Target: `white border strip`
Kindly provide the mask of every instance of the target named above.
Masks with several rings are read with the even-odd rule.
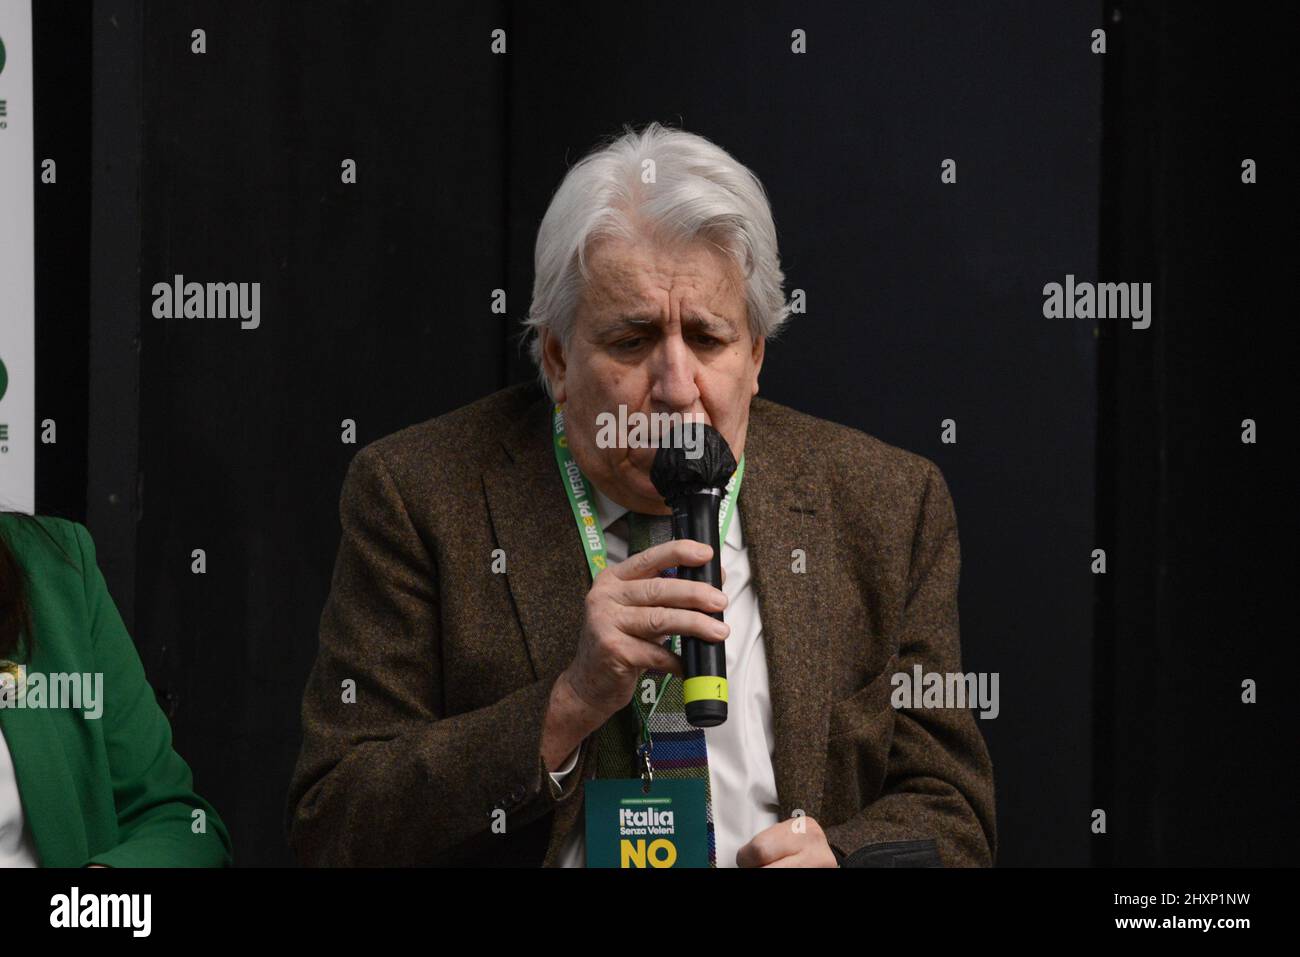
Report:
[[[35,478],[34,229],[34,203],[32,29],[30,0],[0,0],[0,41],[4,46],[4,63],[0,70],[0,187],[0,357],[8,383],[0,402],[0,510],[35,511]]]

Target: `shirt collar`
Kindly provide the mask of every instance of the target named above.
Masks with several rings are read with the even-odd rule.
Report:
[[[597,516],[600,522],[602,530],[608,533],[609,528],[620,518],[627,514],[629,510],[610,499],[598,488],[592,483],[596,498]],[[739,504],[734,507],[736,513],[732,520],[725,544],[737,550],[741,549],[743,542],[739,512]]]

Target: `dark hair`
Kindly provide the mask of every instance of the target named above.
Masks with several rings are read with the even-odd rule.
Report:
[[[7,659],[16,654],[21,644],[25,658],[30,660],[35,640],[33,629],[30,603],[28,598],[29,584],[26,570],[18,560],[4,535],[0,533],[0,659]],[[72,561],[64,548],[35,516],[22,512],[0,510],[0,514],[13,515],[37,527],[52,541],[67,560]]]

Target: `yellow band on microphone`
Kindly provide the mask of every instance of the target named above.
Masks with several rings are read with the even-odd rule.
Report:
[[[683,704],[689,704],[696,701],[714,700],[728,702],[728,686],[726,677],[710,676],[699,676],[683,680]]]

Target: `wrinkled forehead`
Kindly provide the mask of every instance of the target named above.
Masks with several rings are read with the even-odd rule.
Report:
[[[621,239],[605,239],[592,246],[587,258],[590,280],[584,284],[578,311],[588,332],[596,336],[638,328],[649,329],[669,322],[666,308],[670,295],[680,313],[684,330],[703,332],[725,338],[744,331],[746,317],[744,287],[737,263],[723,250],[703,240],[669,246],[656,245],[644,242],[630,243]]]
[[[660,309],[644,311],[615,312],[608,314],[591,316],[587,327],[594,338],[601,339],[634,331],[650,332],[661,329],[671,321]],[[683,334],[705,334],[728,340],[742,332],[743,326],[738,319],[691,307],[683,307],[680,318]]]

